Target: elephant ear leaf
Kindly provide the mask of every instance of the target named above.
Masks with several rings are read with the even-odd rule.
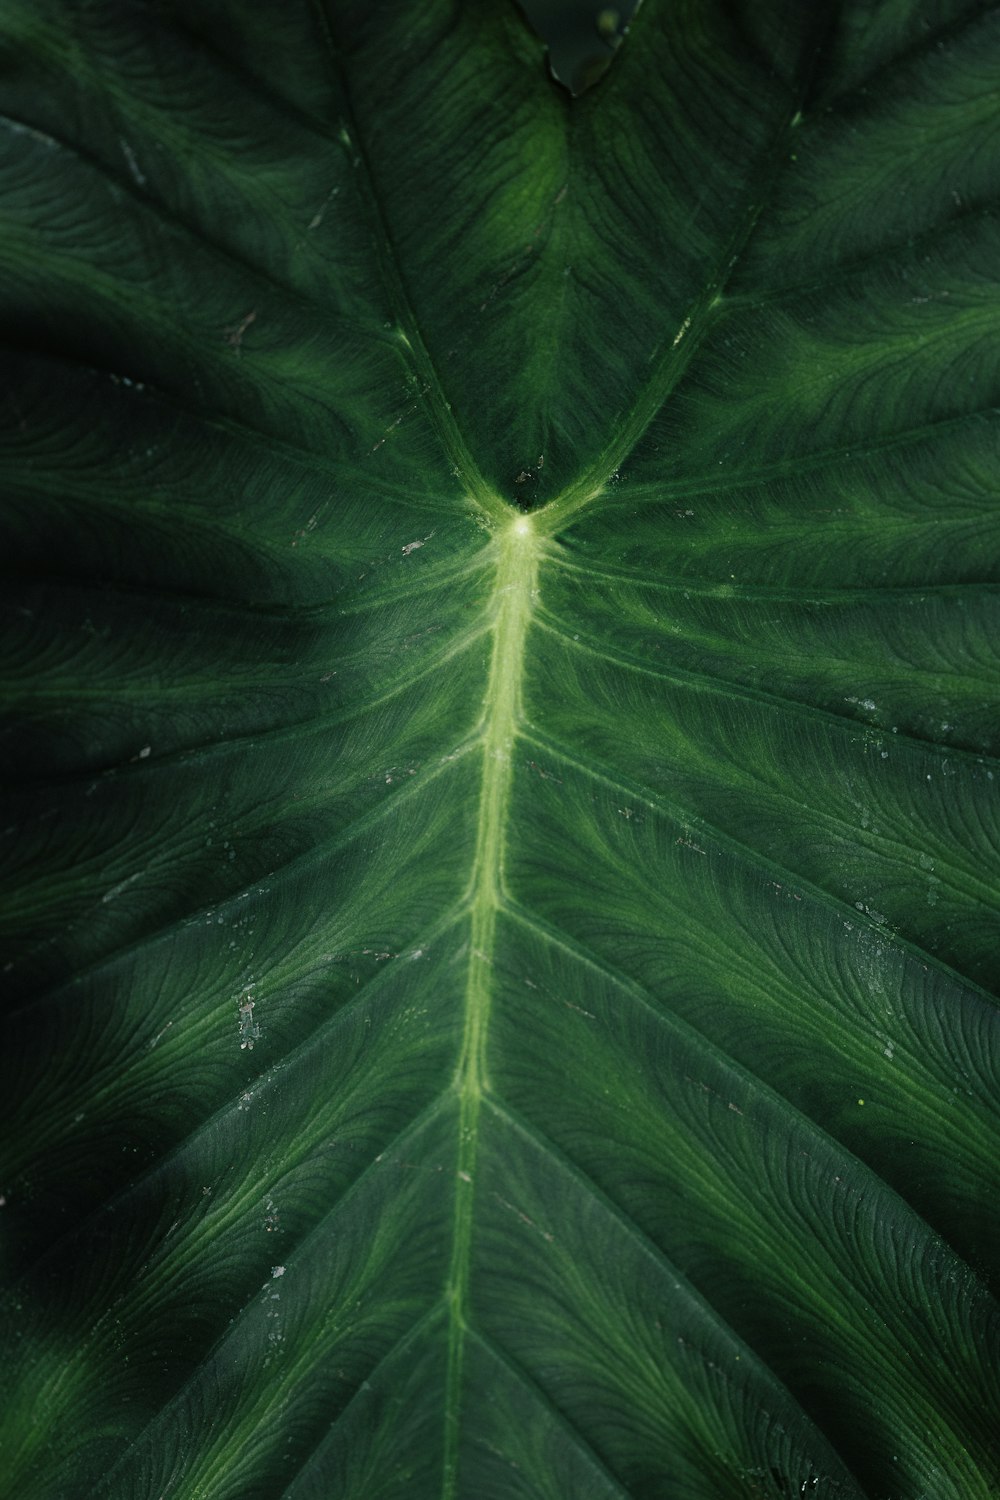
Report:
[[[286,0],[5,0],[0,26],[5,679],[2,1400],[2,1484],[21,1500],[993,1500],[1000,1491],[998,928],[1000,11],[964,0],[644,0],[599,84],[571,97],[519,9],[500,0]]]

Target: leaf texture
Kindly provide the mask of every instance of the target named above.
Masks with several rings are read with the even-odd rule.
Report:
[[[5,980],[1,1492],[25,1500],[390,1500],[989,1500],[1000,1492],[998,872],[998,567],[1000,11],[959,1],[644,1],[602,82],[571,99],[517,8],[497,0],[237,6],[228,0],[6,0],[0,56],[4,420]]]

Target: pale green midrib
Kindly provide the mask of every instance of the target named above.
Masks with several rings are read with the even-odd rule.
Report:
[[[518,731],[526,642],[532,613],[540,550],[531,520],[526,517],[513,518],[498,539],[495,581],[490,603],[493,643],[480,726],[483,763],[469,899],[470,927],[461,1047],[454,1082],[458,1101],[459,1133],[452,1247],[446,1290],[449,1325],[442,1500],[453,1500],[457,1493],[457,1463],[465,1336],[469,1321],[469,1288],[474,1198],[480,1107],[488,1084],[487,1046],[492,995],[492,966],[497,914],[504,895],[504,847],[512,774],[512,746]]]

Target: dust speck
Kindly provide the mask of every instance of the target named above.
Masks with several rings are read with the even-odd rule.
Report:
[[[125,139],[120,137],[119,144],[126,162],[130,175],[137,186],[142,187],[146,184],[146,177],[140,168],[134,150]]]
[[[238,1007],[240,1046],[242,1050],[252,1050],[255,1042],[260,1038],[261,1033],[259,1024],[254,1020],[254,1011],[255,1003],[248,992],[244,999],[240,1001]]]

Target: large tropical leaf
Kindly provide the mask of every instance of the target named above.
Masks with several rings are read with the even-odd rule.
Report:
[[[2,1210],[6,1266],[0,1491],[21,1500],[389,1500],[789,1500],[985,1500],[1000,1493],[1000,1337],[990,1286],[998,1261],[997,797],[1000,12],[969,0],[646,0],[602,82],[574,99],[548,73],[543,45],[507,0],[237,4],[235,0],[3,0],[0,62],[9,718]]]

